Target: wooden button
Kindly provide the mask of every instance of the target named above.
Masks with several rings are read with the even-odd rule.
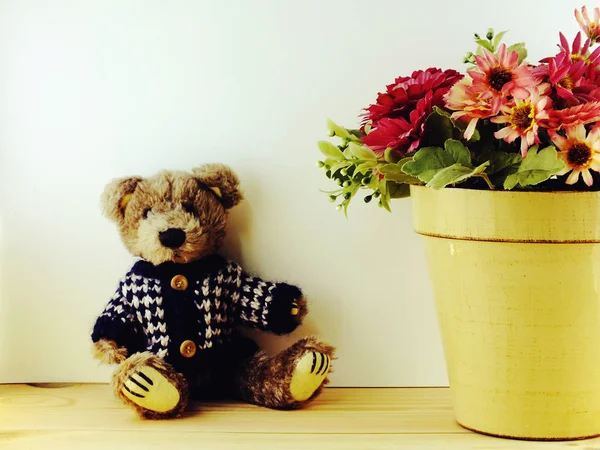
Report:
[[[193,357],[196,353],[197,349],[196,345],[193,341],[189,340],[185,340],[181,345],[180,347],[180,351],[181,355],[187,358],[189,358]]]
[[[176,275],[172,278],[171,282],[171,286],[173,289],[182,291],[187,289],[188,287],[188,281],[186,277],[182,275]]]

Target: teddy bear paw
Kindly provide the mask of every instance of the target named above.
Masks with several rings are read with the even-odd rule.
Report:
[[[157,370],[149,366],[138,367],[137,372],[130,374],[123,384],[122,389],[122,394],[135,404],[146,410],[161,413],[173,410],[177,406],[181,399],[179,391],[172,381],[170,380]]]
[[[292,374],[290,386],[290,392],[295,401],[300,402],[304,401],[310,398],[326,379],[331,367],[331,358],[327,354],[315,351],[310,351],[300,358]]]

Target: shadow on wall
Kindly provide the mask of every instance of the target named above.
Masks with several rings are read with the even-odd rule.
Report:
[[[243,255],[243,250],[242,241],[251,237],[253,224],[252,215],[252,211],[249,201],[243,201],[230,211],[230,215],[227,235],[220,253],[225,257],[237,262],[245,269],[252,274],[252,267],[249,267]],[[319,336],[319,330],[315,321],[309,312],[302,325],[290,335],[284,336],[280,336],[247,327],[243,327],[239,330],[242,334],[253,339],[263,350],[270,354],[275,354],[283,350],[302,338],[310,335]],[[271,279],[268,274],[260,273],[255,274],[265,279]],[[310,307],[311,300],[307,299]]]

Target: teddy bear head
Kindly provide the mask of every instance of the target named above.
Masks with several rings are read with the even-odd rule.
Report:
[[[189,172],[177,171],[163,171],[149,178],[131,177],[116,179],[107,185],[102,195],[101,201],[104,214],[118,225],[122,241],[132,254],[156,265],[166,262],[185,263],[191,262],[213,253],[221,246],[226,232],[228,217],[228,210],[240,202],[242,197],[237,176],[230,168],[221,164],[206,164]]]

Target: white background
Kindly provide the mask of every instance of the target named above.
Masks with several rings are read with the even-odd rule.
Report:
[[[161,169],[187,169],[204,162],[219,161],[232,166],[241,177],[247,201],[234,210],[227,251],[252,271],[268,279],[282,279],[302,285],[310,301],[311,313],[305,326],[285,340],[259,335],[273,352],[305,334],[316,333],[339,349],[332,384],[340,386],[446,385],[444,361],[421,241],[412,231],[410,200],[395,201],[392,214],[357,201],[346,220],[319,190],[332,188],[315,163],[320,156],[315,143],[326,136],[325,117],[354,128],[359,114],[393,78],[430,66],[463,70],[462,57],[472,46],[472,32],[484,34],[488,26],[509,30],[507,42],[528,41],[531,62],[555,52],[559,29],[572,39],[577,29],[572,10],[581,4],[564,0],[486,2],[323,0],[283,1],[81,0],[0,0],[0,382],[71,381],[108,381],[110,370],[91,359],[89,331],[132,259],[120,243],[115,227],[100,215],[99,195],[110,178],[125,175],[149,175]]]

